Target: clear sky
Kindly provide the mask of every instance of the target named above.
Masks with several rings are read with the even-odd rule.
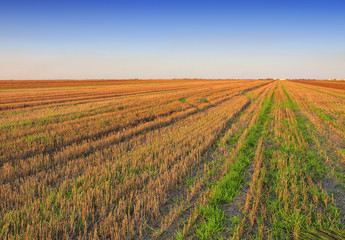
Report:
[[[63,79],[130,78],[314,78],[345,78],[345,0],[306,1],[302,0],[223,1],[165,0],[96,0],[92,1],[56,0],[0,0],[0,79]]]

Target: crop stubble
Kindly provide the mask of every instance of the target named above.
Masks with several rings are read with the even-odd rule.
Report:
[[[308,238],[316,234],[339,238],[343,236],[344,220],[344,165],[345,161],[344,138],[344,83],[305,81],[229,80],[155,80],[145,81],[74,81],[20,82],[16,85],[11,81],[1,82],[0,111],[0,237],[5,238],[19,237],[32,239],[63,238],[81,239],[100,238],[188,238],[211,239],[219,237],[231,237],[235,239],[290,239]],[[230,211],[234,204],[240,204],[241,214]],[[245,201],[237,201],[240,194]]]

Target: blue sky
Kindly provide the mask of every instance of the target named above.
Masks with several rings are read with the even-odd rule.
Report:
[[[0,79],[84,79],[107,78],[274,78],[345,78],[345,1],[332,0],[318,1],[284,1],[280,0],[252,1],[168,1],[164,0],[150,1],[129,0],[113,1],[101,0],[97,1],[33,0],[29,1],[7,0],[0,0]]]

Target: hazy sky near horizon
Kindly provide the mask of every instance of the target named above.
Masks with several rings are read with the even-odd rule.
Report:
[[[0,0],[0,79],[67,79],[126,78],[316,78],[345,78],[345,1],[341,0],[308,1],[302,0],[227,1],[161,0],[120,0],[116,1],[104,0],[93,1],[39,0]]]

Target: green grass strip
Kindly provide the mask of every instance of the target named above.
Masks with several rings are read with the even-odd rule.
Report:
[[[200,215],[203,219],[201,223],[198,226],[196,233],[196,237],[199,239],[210,239],[221,238],[220,234],[224,231],[225,227],[224,225],[227,220],[223,209],[221,209],[221,205],[232,201],[237,194],[243,182],[245,181],[244,174],[245,169],[254,158],[258,143],[259,140],[264,131],[265,123],[270,118],[269,114],[271,110],[274,94],[273,92],[270,97],[266,97],[263,103],[262,108],[259,114],[258,120],[249,131],[248,135],[241,148],[235,160],[235,163],[231,163],[230,167],[226,175],[221,180],[217,182],[213,190],[213,194],[207,205],[203,206],[199,209]],[[233,142],[230,139],[229,142]]]
[[[302,137],[310,146],[307,150],[299,145],[297,139],[288,141],[285,139],[278,139],[273,136],[268,137],[273,140],[270,148],[264,149],[264,157],[266,161],[273,162],[279,165],[283,165],[287,164],[280,172],[275,169],[268,172],[266,182],[270,189],[270,198],[265,199],[268,207],[268,214],[272,223],[270,231],[276,239],[287,239],[291,238],[294,231],[299,232],[301,237],[311,229],[322,229],[328,233],[335,229],[341,231],[342,228],[340,222],[339,211],[335,206],[329,205],[328,207],[323,204],[324,201],[321,187],[315,185],[314,189],[308,191],[309,196],[317,196],[319,200],[318,204],[313,203],[312,199],[308,199],[304,206],[303,203],[304,200],[301,193],[302,185],[302,176],[309,176],[315,180],[321,180],[324,176],[327,170],[323,160],[314,144],[306,117],[300,114],[300,109],[298,105],[290,96],[283,85],[282,86],[285,94],[288,100],[286,106],[295,112],[296,125],[290,126],[301,132]],[[277,190],[283,188],[281,177],[286,175],[297,182],[297,192],[293,191],[289,183],[288,187],[290,196],[287,203],[281,202],[276,195]],[[280,152],[283,158],[274,157],[273,152]],[[285,135],[295,135],[292,131],[286,129]],[[304,210],[305,206],[311,209],[307,216]],[[297,201],[293,203],[292,200],[296,193],[298,196]],[[296,212],[292,211],[294,206],[299,210]],[[286,208],[285,204],[289,204],[290,208]],[[295,161],[286,160],[291,158]],[[316,214],[317,209],[321,212]]]

